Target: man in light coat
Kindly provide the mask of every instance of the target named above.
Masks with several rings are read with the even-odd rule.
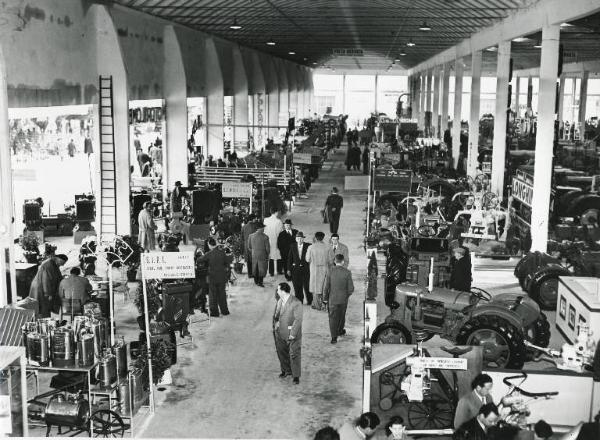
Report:
[[[328,258],[330,266],[335,265],[335,256],[339,254],[343,255],[344,259],[343,267],[348,268],[349,262],[349,251],[347,246],[339,241],[339,236],[337,233],[331,235],[331,245],[329,250],[329,254]]]
[[[281,255],[277,245],[279,235],[284,229],[283,223],[279,217],[279,212],[274,207],[271,211],[271,216],[265,219],[264,220],[265,228],[264,232],[269,238],[270,247],[269,262],[269,274],[274,277],[275,273],[275,266],[277,266],[277,273],[282,275],[283,271]]]
[[[345,316],[349,297],[353,293],[354,289],[351,272],[344,266],[344,257],[340,254],[336,254],[335,259],[335,266],[328,272],[325,282],[324,295],[323,302],[329,305],[329,321],[331,337],[331,344],[337,343],[337,338],[346,334],[345,325]]]
[[[291,295],[291,288],[287,282],[283,282],[278,285],[277,291],[278,299],[273,316],[273,330],[277,354],[280,362],[281,371],[280,378],[284,378],[289,375],[293,376],[293,383],[298,385],[301,372],[301,359],[302,325],[303,314],[302,303],[293,295]]]
[[[312,309],[323,310],[323,292],[325,280],[329,267],[328,260],[329,248],[323,241],[325,234],[322,232],[316,232],[315,237],[314,244],[310,246],[306,255],[306,260],[309,264],[310,274],[309,288],[313,295],[314,299]]]
[[[158,228],[153,219],[152,212],[152,206],[151,202],[145,202],[142,209],[139,214],[138,217],[139,232],[138,241],[141,247],[147,252],[154,250],[156,243],[155,230]]]
[[[246,224],[242,228],[241,232],[243,241],[243,254],[246,261],[248,273],[248,277],[251,278],[253,277],[252,272],[252,262],[251,253],[248,248],[248,240],[250,235],[257,231],[257,225],[254,214],[250,214],[247,219]]]
[[[248,251],[251,253],[252,267],[252,272],[255,284],[261,287],[264,287],[263,280],[266,275],[267,271],[269,257],[270,247],[269,237],[264,232],[265,225],[261,223],[258,223],[256,232],[252,233],[249,237],[247,247]]]

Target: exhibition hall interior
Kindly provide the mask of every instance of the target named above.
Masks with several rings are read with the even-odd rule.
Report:
[[[69,437],[348,440],[600,440],[600,0],[3,0],[0,4],[0,255],[0,412],[0,437]]]

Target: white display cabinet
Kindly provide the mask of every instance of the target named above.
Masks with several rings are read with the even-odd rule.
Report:
[[[561,333],[569,343],[573,344],[576,340],[579,328],[582,324],[586,324],[592,332],[592,336],[596,341],[600,336],[600,279],[592,277],[576,277],[565,276],[559,277],[559,281],[556,316],[556,326]]]

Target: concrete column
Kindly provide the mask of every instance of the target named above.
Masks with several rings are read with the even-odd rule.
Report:
[[[12,196],[12,171],[9,136],[8,113],[7,81],[6,66],[1,46],[0,48],[0,143],[2,147],[0,151],[0,191],[1,195],[0,202],[0,308],[8,304],[8,289],[10,289],[13,303],[17,298],[14,261],[15,261],[13,239],[15,235],[13,214],[14,208]],[[8,280],[5,274],[10,273]]]
[[[129,116],[128,82],[126,69],[116,28],[110,15],[105,6],[94,5],[95,11],[96,51],[96,63],[98,75],[113,77],[113,109],[114,123],[113,127],[115,139],[115,185],[116,210],[115,214],[117,235],[131,235],[130,204],[130,183]],[[102,233],[102,212],[100,204],[100,197],[97,197],[96,207],[97,211],[96,216],[100,221],[100,233]],[[114,213],[105,213],[109,217]],[[97,143],[99,152],[101,146]]]
[[[538,102],[538,123],[536,138],[536,147],[534,167],[534,180],[531,219],[532,251],[538,251],[545,252],[547,248],[548,232],[548,216],[550,205],[550,191],[552,179],[552,166],[554,135],[556,84],[558,73],[558,63],[560,32],[560,25],[545,25],[542,29],[542,42],[540,72],[540,82]]]
[[[468,158],[467,156],[467,176],[476,177],[478,163],[477,162],[478,151],[479,133],[480,94],[481,92],[481,79],[482,55],[482,51],[475,51],[472,55],[472,70],[471,101],[469,125]]]
[[[418,129],[424,129],[424,111],[425,89],[425,77],[423,73],[420,73],[417,78],[418,101],[418,109],[417,113],[418,123]]]
[[[344,73],[342,76],[342,114],[345,114],[346,112],[346,76]]]
[[[520,118],[520,112],[519,108],[520,104],[520,79],[519,77],[515,75],[514,78],[515,84],[514,89],[515,87],[515,110],[516,118]]]
[[[283,61],[274,60],[275,67],[277,72],[279,83],[279,113],[277,117],[277,126],[283,124],[283,120],[285,115],[285,124],[287,127],[287,120],[289,117],[289,87],[285,65]]]
[[[581,84],[580,91],[580,100],[578,120],[580,127],[581,139],[584,140],[585,128],[586,113],[587,103],[587,97],[589,73],[588,71],[583,71],[582,74]]]
[[[434,88],[432,116],[432,121],[433,135],[437,137],[441,137],[440,135],[439,113],[440,101],[440,77],[441,71],[439,67],[433,70],[434,79],[433,90]]]
[[[526,104],[527,102],[527,107],[525,108],[529,109],[532,108],[532,97],[533,93],[532,84],[532,77],[528,75],[527,82],[527,99]]]
[[[304,68],[300,66],[296,66],[297,88],[297,100],[298,100],[296,117],[297,121],[305,117],[305,108],[304,95],[305,85]]]
[[[453,116],[452,137],[452,155],[454,167],[456,169],[458,165],[458,161],[460,153],[461,118],[462,106],[463,84],[464,67],[462,58],[457,58],[455,61],[455,90]]]
[[[450,70],[450,64],[446,62],[443,66],[442,77],[442,89],[441,91],[442,95],[441,99],[442,105],[441,111],[440,138],[443,139],[445,130],[448,128],[449,100],[449,92]]]
[[[307,96],[308,104],[309,116],[313,117],[312,116],[312,115],[315,111],[314,104],[315,100],[314,99],[314,91],[313,74],[313,70],[311,69],[308,73],[307,79],[308,83],[308,87]]]
[[[173,26],[165,26],[163,38],[165,62],[163,66],[163,87],[166,103],[166,144],[163,148],[163,154],[164,172],[163,181],[169,189],[173,188],[176,181],[182,181],[186,186],[188,181],[187,162],[187,88],[185,69],[178,40]]]
[[[493,140],[492,163],[491,191],[502,197],[504,186],[504,181],[506,150],[506,143],[507,111],[509,107],[509,83],[511,48],[511,41],[501,41],[498,46],[497,59],[497,83],[495,107],[494,130]]]
[[[212,155],[215,160],[223,157],[224,151],[223,128],[224,112],[224,97],[223,78],[218,53],[213,39],[206,39],[206,56],[204,60],[206,72],[207,110],[207,131],[208,135],[207,156]]]
[[[426,75],[426,86],[425,91],[426,89],[425,105],[423,114],[425,115],[426,112],[432,110],[432,94],[433,78],[433,74],[432,70],[429,70]],[[433,124],[432,120],[431,123],[430,128]],[[428,128],[430,127],[425,127]]]
[[[564,91],[565,85],[565,76],[561,76],[560,78],[559,93],[558,114],[558,120],[561,124],[563,120],[564,121],[563,113],[564,103],[565,89]]]
[[[234,143],[242,143],[246,144],[248,141],[248,133],[250,122],[248,112],[248,97],[249,93],[248,82],[248,76],[252,72],[246,72],[241,52],[238,46],[232,47],[233,71],[234,112],[233,119],[233,139]]]
[[[268,130],[268,137],[272,138],[276,135],[278,131],[277,127],[278,123],[279,105],[279,82],[273,59],[267,55],[261,55],[261,63],[263,67],[263,72],[265,76],[265,92],[267,96],[265,101],[268,102],[267,107],[267,122],[269,127]]]
[[[375,75],[374,94],[374,111],[377,112],[378,112],[378,83],[379,75]]]

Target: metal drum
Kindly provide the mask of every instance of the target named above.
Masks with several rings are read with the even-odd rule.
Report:
[[[108,334],[108,323],[107,319],[103,318],[98,318],[90,320],[90,326],[92,331],[94,335],[94,348],[95,354],[97,358],[101,358],[103,354],[105,348],[109,347]]]
[[[79,340],[81,332],[86,328],[87,323],[89,319],[85,316],[74,316],[73,319],[72,324],[76,340]]]
[[[64,326],[55,329],[51,338],[52,344],[51,348],[52,354],[53,367],[63,367],[74,366],[76,358],[74,333],[70,326]]]
[[[35,322],[26,322],[22,327],[22,344],[25,348],[26,356],[26,358],[29,358],[29,354],[27,340],[27,336],[28,334],[37,332],[37,323]]]
[[[58,327],[58,320],[51,318],[41,318],[37,320],[38,328],[38,332],[42,334],[51,335],[55,328]]]
[[[89,366],[93,365],[95,361],[94,340],[94,335],[91,333],[87,333],[83,332],[85,333],[80,334],[79,339],[77,342],[77,356],[78,362],[80,366]]]
[[[123,336],[120,336],[117,340],[116,344],[112,348],[113,353],[116,357],[117,373],[120,378],[126,377],[128,372],[127,355],[127,349]]]
[[[131,417],[131,404],[133,404],[133,411],[134,415],[144,399],[144,391],[142,381],[142,370],[131,372],[127,381],[121,381],[119,387],[119,402],[122,414]]]
[[[49,346],[50,348],[50,335],[35,332],[27,334],[27,344],[28,360],[30,364],[40,366],[48,366],[50,359]]]
[[[99,371],[98,378],[102,386],[108,388],[117,380],[117,364],[116,357],[107,349],[99,361]]]
[[[79,396],[67,396],[60,394],[50,400],[45,411],[45,421],[48,426],[52,425],[77,428],[84,427],[87,423],[89,416],[89,406],[87,400]]]

